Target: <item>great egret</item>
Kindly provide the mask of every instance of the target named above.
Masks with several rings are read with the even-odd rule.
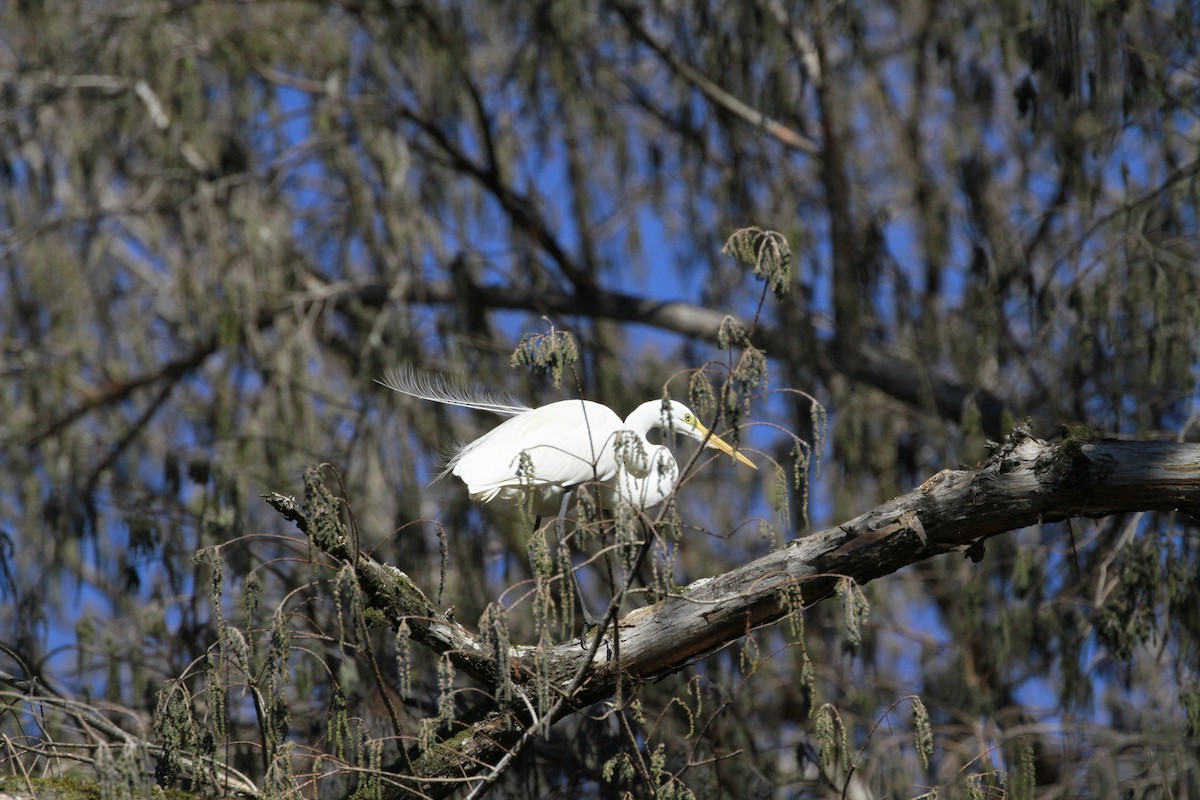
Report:
[[[387,375],[381,384],[395,391],[423,400],[486,411],[511,417],[491,431],[457,449],[442,472],[462,479],[472,499],[482,503],[533,500],[536,504],[556,498],[586,481],[612,482],[616,494],[642,510],[655,506],[671,494],[678,477],[678,466],[668,447],[650,444],[645,435],[654,428],[684,434],[755,469],[755,464],[705,427],[690,409],[676,401],[654,400],[639,405],[623,422],[609,407],[588,400],[564,400],[533,409],[505,397],[469,392],[442,381],[427,379],[409,370],[398,370]]]
[[[442,380],[423,377],[407,368],[391,372],[379,383],[395,391],[420,399],[495,413],[510,417],[491,431],[456,449],[440,476],[452,474],[464,482],[472,499],[484,503],[495,501],[513,504],[529,501],[535,509],[553,508],[547,504],[561,497],[557,532],[561,545],[563,520],[574,488],[591,480],[608,485],[619,502],[625,502],[642,511],[665,500],[674,490],[679,477],[679,466],[667,446],[650,444],[645,434],[656,428],[688,436],[755,469],[754,463],[707,429],[690,409],[678,401],[656,400],[643,403],[623,420],[613,410],[599,403],[582,399],[564,400],[533,409],[506,397],[470,392]]]

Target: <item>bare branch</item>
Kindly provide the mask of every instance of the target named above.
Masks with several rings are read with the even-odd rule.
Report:
[[[812,155],[821,155],[821,147],[804,135],[745,103],[676,55],[666,46],[657,41],[640,22],[640,10],[618,3],[613,5],[622,16],[632,33],[655,52],[677,75],[692,85],[716,105],[753,126],[762,130],[786,147]]]

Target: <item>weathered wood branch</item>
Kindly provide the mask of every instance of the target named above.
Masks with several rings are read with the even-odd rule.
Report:
[[[618,644],[608,628],[592,662],[578,640],[537,652],[529,648],[511,648],[506,667],[516,696],[547,678],[562,691],[578,684],[555,712],[558,718],[614,695],[618,679],[635,682],[667,674],[700,657],[739,640],[749,630],[780,620],[798,595],[808,607],[831,595],[842,579],[863,584],[930,557],[975,546],[990,537],[1040,522],[1153,510],[1200,514],[1200,444],[1095,440],[1076,434],[1053,444],[1034,438],[1023,428],[1014,432],[981,468],[940,471],[916,489],[837,526],[794,541],[776,551],[723,574],[691,583],[678,594],[627,614],[617,623]],[[402,797],[412,791],[443,797],[456,787],[446,779],[471,778],[497,763],[531,723],[519,701],[509,708],[496,707],[426,752],[410,754],[392,767],[404,783],[384,790],[385,796]],[[495,686],[499,673],[476,636],[439,613],[403,574],[360,554],[356,562],[359,579],[375,607],[395,627],[406,621],[415,639],[452,657],[474,676]],[[344,540],[324,549],[339,560],[351,556]],[[619,643],[620,665],[610,657]]]

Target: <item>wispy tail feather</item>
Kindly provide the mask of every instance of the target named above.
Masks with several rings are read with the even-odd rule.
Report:
[[[485,411],[505,416],[514,416],[532,410],[508,395],[500,394],[469,385],[464,378],[453,379],[441,374],[419,372],[407,364],[389,371],[378,383],[397,392],[420,399],[461,407]]]

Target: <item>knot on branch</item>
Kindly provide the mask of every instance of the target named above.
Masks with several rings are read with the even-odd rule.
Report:
[[[1019,469],[1034,466],[1049,445],[1043,440],[1033,436],[1030,419],[1026,419],[1009,433],[1001,443],[987,442],[991,452],[991,457],[983,469],[983,474],[1004,474],[1013,472]]]

